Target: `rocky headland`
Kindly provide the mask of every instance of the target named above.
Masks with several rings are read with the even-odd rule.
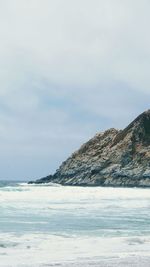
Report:
[[[119,186],[128,187],[150,187],[150,109],[140,115],[130,124],[123,130],[117,130],[112,128],[102,133],[98,133],[90,140],[87,143],[83,144],[79,150],[75,152],[65,161],[61,165],[54,175],[50,175],[46,177],[29,183],[47,183],[51,182],[66,185],[89,186],[108,186],[121,187]]]

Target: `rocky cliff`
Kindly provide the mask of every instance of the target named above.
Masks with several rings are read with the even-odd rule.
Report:
[[[71,155],[59,168],[54,175],[51,175],[36,181],[36,183],[41,183],[52,182],[67,185],[97,186],[126,186],[131,187],[135,186],[148,187],[150,186],[150,109],[139,116],[127,127],[123,130],[110,129],[102,133],[96,134],[96,136],[83,145],[82,145],[80,149]]]

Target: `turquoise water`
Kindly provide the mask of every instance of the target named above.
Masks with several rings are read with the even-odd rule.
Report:
[[[77,262],[84,259],[107,258],[131,256],[148,256],[150,244],[150,215],[149,211],[150,205],[150,191],[149,189],[98,188],[51,186],[28,185],[24,183],[0,182],[0,266],[4,267],[39,266],[44,266],[51,263],[61,263],[70,261]]]

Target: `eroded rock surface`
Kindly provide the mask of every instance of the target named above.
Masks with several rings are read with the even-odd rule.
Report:
[[[70,156],[59,168],[54,175],[51,175],[36,181],[38,183],[54,182],[65,185],[100,186],[133,186],[150,187],[150,109],[139,116],[127,127],[123,130],[109,129],[103,133],[99,133],[86,143],[77,151]]]

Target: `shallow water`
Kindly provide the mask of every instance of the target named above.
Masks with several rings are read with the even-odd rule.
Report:
[[[89,266],[107,266],[121,266],[121,261],[128,258],[128,261],[137,262],[141,259],[145,260],[150,267],[149,257],[150,241],[150,189],[107,188],[66,187],[60,186],[45,186],[21,184],[1,184],[0,194],[0,267],[35,267],[53,266],[57,265],[62,266],[85,266]]]

